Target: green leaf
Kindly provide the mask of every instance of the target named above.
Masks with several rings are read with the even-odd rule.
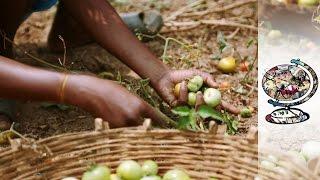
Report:
[[[196,109],[191,109],[189,116],[189,120],[191,128],[191,129],[195,130],[199,129],[197,127],[196,121],[197,123],[197,114],[195,110]]]
[[[224,119],[221,113],[215,110],[211,107],[207,105],[201,105],[198,110],[198,113],[201,118],[205,119],[210,117],[214,119],[219,120],[224,122]]]
[[[181,129],[187,129],[187,127],[188,127],[190,123],[190,119],[189,116],[181,116],[180,118],[179,116],[178,124],[178,128]]]
[[[219,46],[220,53],[222,53],[224,49],[228,46],[227,42],[225,40],[224,36],[222,32],[218,31],[217,37],[217,41]]]
[[[232,128],[236,130],[238,130],[238,126],[239,122],[237,120],[233,120],[232,123]]]
[[[248,48],[252,45],[256,43],[256,39],[252,37],[251,36],[247,42],[247,48]]]
[[[173,109],[172,110],[173,113],[180,116],[189,116],[190,112],[190,108],[187,106],[178,106]]]
[[[227,133],[232,135],[236,134],[236,133],[238,129],[238,121],[236,120],[231,116],[227,113],[225,113],[223,114],[224,120],[224,121],[227,125]]]

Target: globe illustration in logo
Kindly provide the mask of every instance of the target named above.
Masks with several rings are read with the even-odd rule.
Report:
[[[292,106],[296,106],[301,104],[309,100],[315,93],[317,89],[318,85],[318,79],[316,74],[314,70],[308,65],[298,59],[292,59],[290,64],[284,64],[273,67],[266,72],[263,77],[262,81],[262,85],[264,92],[271,98],[267,102],[275,107],[283,107],[276,110],[266,116],[266,121],[277,124],[290,124],[299,123],[307,120],[310,118],[309,114],[297,108],[293,108]]]
[[[286,101],[291,101],[300,98],[307,93],[310,87],[310,77],[303,69],[299,67],[294,65],[285,64],[283,65],[279,65],[274,67],[267,71],[263,78],[262,82],[265,93],[269,96],[274,99]]]

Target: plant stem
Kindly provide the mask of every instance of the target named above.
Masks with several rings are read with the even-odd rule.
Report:
[[[170,39],[172,41],[173,41],[186,48],[190,48],[191,46],[192,45],[188,45],[184,43],[183,42],[171,37],[169,37],[167,38],[159,34],[153,35],[148,35],[140,33],[137,33],[138,36],[148,37],[149,38],[153,38],[158,37],[164,40],[165,42],[164,48],[162,56],[161,56],[163,61],[167,60],[166,59],[168,46],[169,44]]]
[[[67,71],[66,69],[52,64],[47,62],[46,61],[35,56],[29,53],[25,50],[20,47],[16,44],[10,39],[7,37],[2,33],[1,32],[2,37],[7,41],[11,43],[13,46],[14,47],[15,47],[21,51],[26,55],[34,60],[46,65],[49,67],[51,67],[55,69],[57,69],[61,71]]]
[[[154,108],[155,112],[156,112],[157,116],[161,117],[161,118],[166,124],[165,126],[169,125],[175,127],[176,129],[177,125],[177,122],[176,122],[166,115],[159,110],[160,109]],[[160,124],[160,126],[164,126],[164,124]]]

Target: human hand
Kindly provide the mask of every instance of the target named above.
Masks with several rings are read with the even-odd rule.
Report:
[[[96,116],[101,118],[109,122],[110,127],[120,127],[140,125],[143,121],[143,118],[150,118],[158,124],[163,124],[161,117],[157,114],[156,110],[147,103],[138,97],[132,94],[123,87],[114,82],[97,78],[91,76],[79,75],[71,75],[69,78],[67,87],[66,88],[66,101],[71,101],[75,105],[79,106],[90,112]]]
[[[181,82],[189,78],[191,78],[197,75],[201,76],[204,80],[204,83],[208,86],[214,88],[218,88],[219,84],[215,82],[212,76],[208,73],[203,72],[198,70],[171,70],[162,76],[162,77],[154,86],[154,87],[159,94],[169,105],[174,107],[174,106],[178,105],[178,99],[175,97],[174,92],[174,87],[176,84]],[[222,101],[221,105],[220,103],[221,108],[222,108],[234,114],[239,114],[239,110],[237,108],[230,104],[225,102],[226,101]],[[184,97],[185,100],[188,97]],[[180,87],[183,88],[187,88],[185,87]]]

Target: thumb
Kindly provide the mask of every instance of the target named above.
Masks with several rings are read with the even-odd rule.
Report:
[[[164,101],[166,102],[172,107],[176,106],[178,103],[176,97],[174,96],[173,89],[169,88],[166,88],[169,86],[162,86],[165,88],[161,89],[160,90],[161,94],[160,94]]]

